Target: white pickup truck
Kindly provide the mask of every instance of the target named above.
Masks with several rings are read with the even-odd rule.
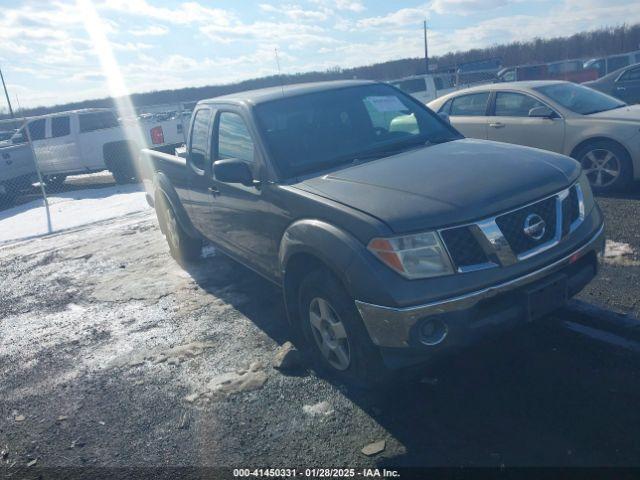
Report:
[[[0,207],[10,206],[19,193],[37,180],[37,176],[34,162],[30,147],[26,143],[15,145],[4,143],[0,143]]]
[[[133,125],[120,122],[112,109],[82,109],[29,118],[25,121],[41,173],[46,183],[51,186],[60,186],[68,175],[110,170],[118,184],[136,181],[138,175],[132,161],[140,149],[149,146],[161,151],[173,151],[176,143],[182,143],[182,139],[173,143],[166,142],[163,126],[159,124],[141,124],[146,145],[137,145],[133,135],[127,135],[128,131]],[[7,142],[14,145],[27,142],[24,126]],[[173,141],[175,136],[173,132],[167,132]]]
[[[389,83],[415,98],[425,104],[441,96],[451,92],[457,89],[455,85],[455,76],[446,72],[441,74],[430,74],[416,75],[396,80],[389,81]]]

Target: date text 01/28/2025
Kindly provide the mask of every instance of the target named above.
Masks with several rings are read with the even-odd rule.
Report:
[[[302,470],[286,468],[271,468],[263,469],[260,468],[256,469],[233,469],[233,477],[254,477],[277,478],[295,477],[308,478],[352,478],[356,477],[373,478],[398,478],[400,475],[398,471],[385,469],[369,468],[358,470],[351,468],[309,468]]]

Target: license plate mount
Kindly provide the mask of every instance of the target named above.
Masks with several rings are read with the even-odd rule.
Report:
[[[527,315],[529,322],[545,316],[563,306],[568,302],[568,294],[567,277],[564,275],[556,275],[545,282],[533,286],[525,291]]]

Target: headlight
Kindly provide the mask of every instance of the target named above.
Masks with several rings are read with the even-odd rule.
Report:
[[[452,265],[439,236],[436,232],[428,232],[413,235],[391,238],[373,238],[366,247],[385,264],[405,277],[411,279],[435,277],[454,273]]]

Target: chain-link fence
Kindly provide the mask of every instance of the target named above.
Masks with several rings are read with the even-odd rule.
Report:
[[[139,149],[146,147],[155,148],[169,153],[184,143],[191,113],[178,107],[173,110],[140,115],[136,118],[118,118],[116,112],[108,109],[97,109],[57,113],[41,117],[16,120],[0,124],[0,243],[8,241],[43,235],[148,209],[137,160]],[[133,135],[133,129],[140,132],[142,137]]]

